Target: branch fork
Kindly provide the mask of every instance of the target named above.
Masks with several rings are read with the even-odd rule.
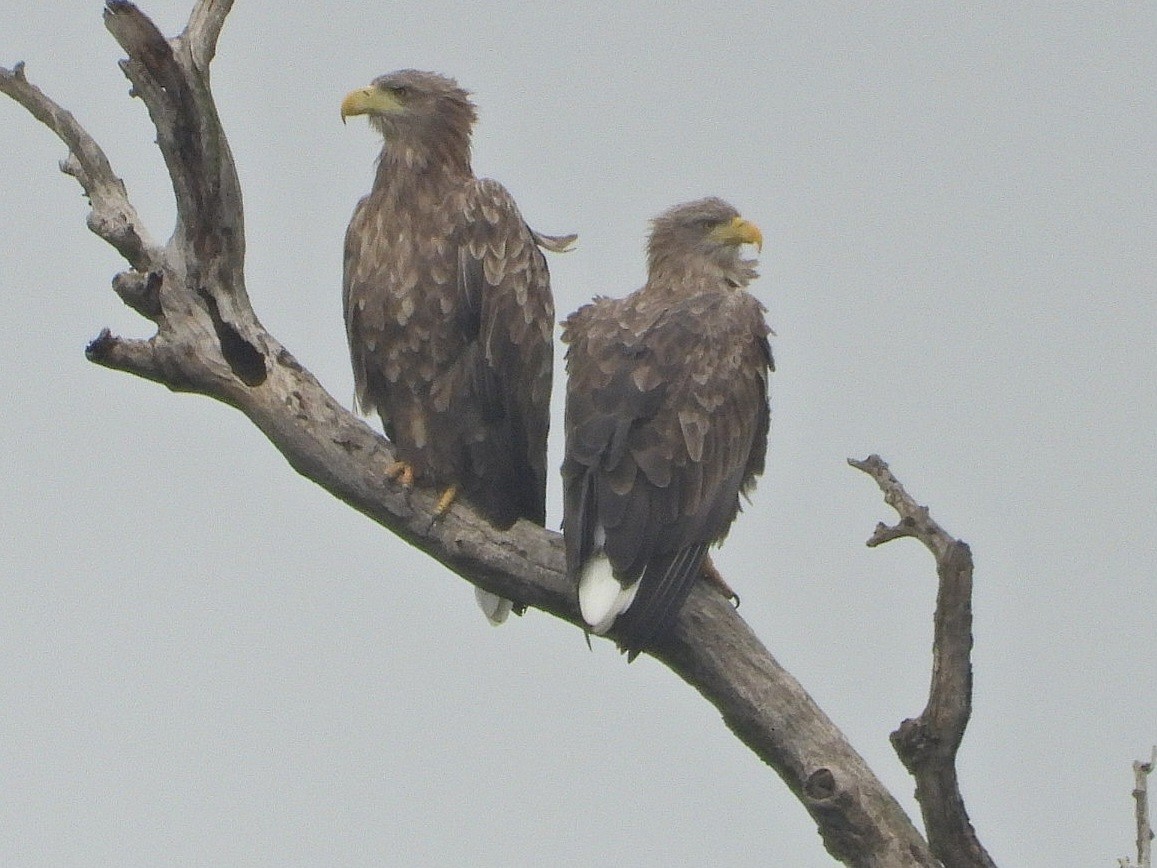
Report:
[[[970,656],[973,642],[971,601],[973,564],[969,545],[951,536],[932,519],[928,509],[914,501],[878,454],[859,461],[849,459],[849,464],[873,478],[900,520],[892,527],[880,522],[866,544],[871,548],[906,536],[920,541],[934,556],[939,583],[934,621],[932,678],[927,706],[917,718],[904,720],[890,738],[897,755],[916,781],[916,797],[921,807],[930,846],[947,868],[995,865],[978,838],[968,816],[958,784],[955,758],[971,713],[972,675]]]

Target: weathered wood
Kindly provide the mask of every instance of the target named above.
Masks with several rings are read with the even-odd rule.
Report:
[[[1133,761],[1134,783],[1133,795],[1135,806],[1136,841],[1137,859],[1134,868],[1152,868],[1152,845],[1154,835],[1149,814],[1148,778],[1157,766],[1157,745],[1151,749],[1151,756],[1149,762]],[[1118,860],[1121,868],[1131,868],[1134,864],[1127,858]]]
[[[922,811],[930,848],[947,868],[996,868],[993,861],[981,844],[970,821],[958,783],[955,759],[971,714],[972,674],[970,657],[972,645],[972,556],[967,544],[950,536],[932,519],[927,508],[916,504],[880,457],[873,454],[863,461],[849,460],[849,464],[873,477],[884,494],[886,502],[896,510],[901,520],[894,526],[878,524],[867,545],[873,547],[895,539],[911,536],[925,545],[934,555],[939,583],[934,622],[932,675],[928,703],[918,718],[905,720],[890,737],[895,750],[916,781],[916,797]]]

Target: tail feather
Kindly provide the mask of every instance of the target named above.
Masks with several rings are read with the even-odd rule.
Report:
[[[509,600],[475,586],[476,600],[481,610],[492,625],[498,626],[505,622],[513,608],[513,603]]]
[[[707,542],[685,547],[671,555],[649,563],[642,578],[637,584],[632,604],[619,615],[616,622],[615,637],[620,647],[628,653],[628,659],[632,660],[669,626],[678,613],[697,579],[708,548]]]
[[[610,561],[605,555],[600,553],[591,558],[583,567],[579,582],[578,592],[580,608],[584,619],[594,633],[601,635],[610,629],[620,615],[631,606],[640,587],[641,580],[624,587],[614,575]]]

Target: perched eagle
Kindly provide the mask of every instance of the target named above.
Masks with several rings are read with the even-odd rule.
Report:
[[[756,275],[754,261],[740,258],[742,244],[763,245],[759,229],[719,198],[707,198],[674,207],[654,220],[648,248],[648,282],[624,299],[599,298],[578,310],[564,322],[568,377],[565,423],[564,529],[568,574],[577,584],[581,614],[594,633],[612,633],[631,660],[671,623],[701,573],[722,582],[705,559],[708,547],[724,538],[739,510],[739,493],[748,494],[763,469],[769,423],[768,376],[773,367],[763,306],[744,289]]]
[[[554,317],[547,265],[539,247],[563,251],[575,238],[543,236],[529,229],[509,192],[496,181],[474,177],[469,154],[475,106],[454,80],[429,72],[404,70],[384,75],[343,98],[341,118],[364,114],[385,139],[371,192],[358,202],[345,237],[343,303],[358,402],[363,412],[377,411],[399,458],[390,474],[408,486],[418,479],[443,491],[437,511],[442,514],[459,494],[472,503],[497,527],[505,530],[521,517],[541,525],[545,521],[546,454],[553,358],[552,339]],[[502,620],[509,608],[486,611],[493,619]],[[496,601],[481,593],[484,611]]]

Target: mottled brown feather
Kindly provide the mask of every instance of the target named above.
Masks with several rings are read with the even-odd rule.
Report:
[[[751,261],[739,259],[737,244],[723,249],[704,240],[710,230],[738,214],[717,198],[681,205],[656,220],[650,246],[650,272],[646,286],[622,299],[599,298],[572,314],[564,324],[568,377],[565,425],[564,526],[569,573],[576,584],[585,564],[597,551],[596,537],[605,533],[604,550],[621,585],[642,579],[633,604],[616,620],[612,635],[633,656],[665,628],[688,594],[709,546],[722,540],[740,509],[739,494],[748,492],[763,469],[769,423],[767,382],[772,363],[762,305],[742,288],[755,276]]]
[[[406,70],[375,80],[374,87],[392,88],[406,104],[404,111],[371,119],[386,138],[372,191],[358,203],[346,234],[343,300],[357,399],[363,412],[377,412],[401,460],[411,464],[421,482],[438,487],[454,485],[497,526],[504,529],[521,517],[545,523],[546,455],[553,354],[552,341],[554,314],[546,262],[512,197],[499,183],[472,175],[468,144],[475,111],[466,94],[450,78]]]

